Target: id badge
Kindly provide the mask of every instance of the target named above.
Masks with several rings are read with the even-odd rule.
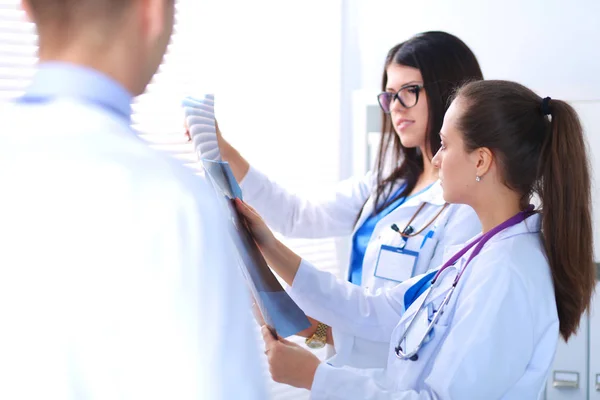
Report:
[[[398,282],[402,282],[409,279],[413,276],[417,262],[419,253],[405,248],[394,247],[385,245],[382,245],[380,249],[374,274],[376,277]]]

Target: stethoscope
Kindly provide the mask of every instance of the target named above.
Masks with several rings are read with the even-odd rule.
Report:
[[[485,244],[494,236],[503,230],[523,222],[527,218],[535,213],[533,205],[529,205],[527,209],[517,214],[474,240],[448,260],[438,271],[435,275],[427,291],[424,299],[402,334],[395,349],[396,356],[400,359],[414,361],[418,360],[418,353],[420,349],[425,343],[438,320],[444,312],[444,308],[450,300],[455,289],[467,266],[474,257],[478,255]],[[445,269],[453,265],[467,252],[476,245],[466,262],[463,268],[457,275],[451,287],[429,323],[426,330],[414,349],[406,350],[402,349],[402,344],[405,340],[410,330],[420,313],[428,311],[426,305],[432,291],[436,286],[438,279]]]
[[[391,229],[398,233],[402,237],[403,241],[399,247],[403,250],[406,245],[409,238],[417,236],[427,229],[430,225],[436,221],[437,219],[449,205],[449,203],[445,203],[441,209],[427,222],[419,229],[415,233],[415,231],[412,225],[413,222],[421,212],[428,203],[422,203],[415,213],[408,222],[402,231],[396,224],[391,224]]]

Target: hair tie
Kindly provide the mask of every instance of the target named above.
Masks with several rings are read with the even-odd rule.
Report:
[[[551,109],[549,103],[551,99],[550,97],[546,97],[542,100],[541,109],[542,113],[544,116],[551,115]]]

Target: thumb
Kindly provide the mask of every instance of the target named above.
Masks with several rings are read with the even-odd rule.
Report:
[[[268,326],[264,324],[261,328],[261,332],[263,340],[267,349],[269,349],[275,345],[277,344],[278,340],[275,339],[272,332]]]
[[[251,223],[260,221],[261,217],[259,215],[255,210],[240,199],[236,197],[235,201],[237,209],[241,212],[244,217]]]

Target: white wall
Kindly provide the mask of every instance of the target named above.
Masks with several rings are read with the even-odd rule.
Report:
[[[198,21],[204,31],[198,42],[212,54],[206,54],[205,74],[214,77],[211,90],[216,90],[216,105],[219,124],[227,138],[243,151],[254,165],[267,171],[270,176],[302,190],[316,187],[315,175],[330,184],[338,179],[339,120],[340,86],[341,0],[331,1],[309,0],[299,3],[284,2],[277,0],[257,0],[253,1],[224,1],[202,2],[200,7],[209,18]],[[207,46],[206,41],[214,43]]]
[[[389,0],[348,0],[347,6],[352,9],[357,17],[356,26],[357,34],[344,36],[345,48],[355,48],[359,55],[354,57],[360,62],[353,69],[360,82],[353,82],[354,87],[369,92],[378,93],[384,60],[389,48],[419,32],[430,30],[443,30],[455,34],[467,43],[477,55],[486,78],[515,80],[533,89],[541,95],[571,101],[581,111],[594,159],[594,168],[597,172],[595,192],[596,238],[596,258],[600,259],[600,24],[600,0],[574,0],[569,2],[554,0],[507,0],[500,2],[473,0],[450,0],[407,1]],[[350,121],[352,116],[347,112],[342,118]]]
[[[592,199],[594,207],[594,214],[595,256],[596,262],[600,262],[600,100],[586,102],[572,102],[582,120],[586,132],[594,175],[594,185],[592,193]],[[600,98],[600,92],[597,97]]]
[[[357,0],[355,3],[360,15],[359,29],[363,84],[365,88],[378,88],[383,60],[389,48],[416,33],[428,30],[444,30],[459,36],[475,51],[486,77],[516,80],[541,93],[568,100],[585,100],[600,99],[600,79],[597,74],[600,69],[600,0],[575,0],[568,2],[553,0],[507,0],[500,2],[472,0],[444,0],[410,1],[383,0],[365,1]]]
[[[198,73],[212,78],[212,82],[203,82],[202,88],[192,88],[192,92],[215,91],[216,111],[220,127],[226,138],[232,142],[253,165],[288,188],[307,194],[332,185],[339,179],[340,109],[341,0],[307,0],[300,2],[273,0],[233,1],[197,1],[199,12],[190,18],[195,19],[198,32],[197,43],[189,45],[190,50],[203,53],[202,63],[196,66]],[[336,272],[338,268],[334,240],[304,241],[297,239],[285,242],[305,258],[313,262],[320,268]],[[271,399],[299,400],[308,398],[308,391],[270,382]],[[326,354],[322,351],[316,354],[322,357]]]

